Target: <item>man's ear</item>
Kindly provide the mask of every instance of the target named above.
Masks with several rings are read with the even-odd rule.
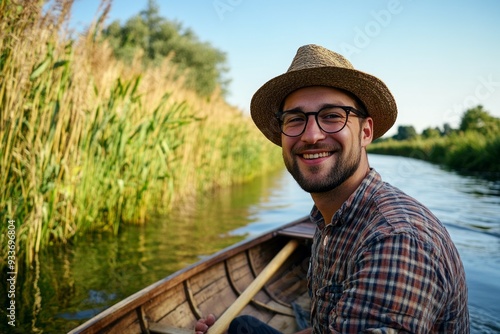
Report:
[[[367,117],[361,124],[361,134],[360,132],[361,146],[365,147],[372,142],[373,138],[373,120],[371,117]]]

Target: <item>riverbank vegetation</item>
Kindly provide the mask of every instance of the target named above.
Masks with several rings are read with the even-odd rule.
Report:
[[[373,153],[411,157],[435,163],[460,173],[495,179],[500,179],[500,119],[492,116],[481,105],[464,111],[459,127],[455,129],[451,128],[448,124],[444,124],[442,129],[436,128],[428,128],[418,135],[412,126],[400,126],[396,135],[391,138],[386,138],[375,141],[369,148],[369,152]]]
[[[179,63],[171,52],[156,58],[153,65],[145,61],[145,51],[139,48],[126,60],[118,59],[116,45],[105,36],[103,22],[110,5],[104,0],[101,15],[86,33],[75,39],[68,29],[72,0],[51,1],[51,8],[42,6],[43,1],[5,1],[0,3],[0,215],[2,219],[0,230],[1,254],[7,254],[7,221],[14,220],[17,250],[29,262],[34,254],[51,243],[67,242],[79,234],[92,231],[118,233],[122,223],[145,223],[152,212],[171,208],[175,205],[188,205],[196,196],[230,184],[244,182],[279,165],[280,151],[260,134],[248,116],[225,102],[220,76],[214,75],[210,91],[192,87],[192,70]],[[217,58],[213,66],[223,66],[223,59]],[[184,41],[196,41],[191,31]],[[190,48],[196,49],[196,43],[191,43]]]

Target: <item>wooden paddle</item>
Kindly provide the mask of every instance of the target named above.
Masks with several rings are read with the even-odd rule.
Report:
[[[293,252],[297,248],[300,243],[296,240],[290,240],[283,248],[272,260],[254,280],[247,288],[208,330],[208,334],[221,334],[226,331],[230,323],[241,311],[261,289],[272,276],[281,266],[285,261]]]

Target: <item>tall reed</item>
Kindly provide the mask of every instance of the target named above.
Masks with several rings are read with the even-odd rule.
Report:
[[[0,243],[3,255],[7,245],[6,219],[16,220],[18,251],[23,251],[28,262],[42,248],[53,242],[64,242],[85,231],[108,231],[117,233],[123,222],[144,223],[151,212],[159,208],[166,210],[179,203],[189,203],[189,198],[217,187],[245,181],[278,165],[279,151],[259,134],[250,119],[240,111],[228,105],[218,93],[204,99],[182,88],[181,78],[174,79],[175,68],[167,59],[160,69],[146,69],[141,66],[140,55],[131,67],[116,60],[107,44],[99,38],[99,24],[109,8],[109,1],[103,1],[102,15],[88,33],[76,40],[70,39],[67,26],[72,0],[56,0],[50,10],[41,12],[41,4],[26,0],[16,4],[2,0],[0,11],[0,142],[0,213],[2,217]]]

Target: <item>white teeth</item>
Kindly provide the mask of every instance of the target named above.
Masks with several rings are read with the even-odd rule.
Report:
[[[329,156],[331,154],[328,152],[320,152],[322,153],[308,154],[303,154],[303,157],[306,159],[315,159]]]

